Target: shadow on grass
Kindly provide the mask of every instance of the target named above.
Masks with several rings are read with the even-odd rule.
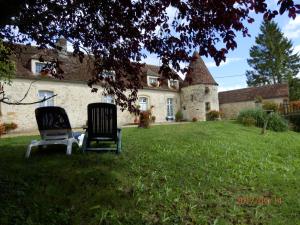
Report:
[[[81,153],[78,148],[73,148],[72,156],[66,156],[66,146],[60,145],[53,145],[38,149],[38,148],[33,149],[31,157],[25,160],[24,156],[26,149],[26,145],[16,144],[18,145],[11,144],[9,150],[0,151],[6,156],[0,158],[0,200],[0,224],[20,224],[24,225],[35,224],[49,224],[54,225],[75,224],[79,224],[77,221],[89,223],[94,220],[98,220],[99,213],[102,215],[103,210],[119,208],[125,206],[132,208],[132,196],[124,194],[123,190],[119,190],[122,183],[122,178],[119,174],[118,161],[118,157],[114,154]]]

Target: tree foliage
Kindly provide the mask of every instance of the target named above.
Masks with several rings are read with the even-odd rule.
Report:
[[[270,84],[285,83],[289,83],[290,97],[291,100],[296,100],[300,98],[300,83],[298,78],[296,77],[300,70],[300,55],[297,53],[293,53],[293,45],[291,41],[287,39],[281,31],[276,23],[272,21],[266,21],[260,26],[261,33],[256,38],[256,44],[250,50],[250,59],[248,59],[248,63],[253,69],[246,72],[248,86],[258,86]]]
[[[299,55],[293,53],[293,45],[291,41],[287,39],[281,31],[276,23],[272,21],[265,21],[260,28],[261,32],[256,38],[256,44],[250,50],[250,59],[248,59],[248,64],[254,69],[246,72],[248,86],[257,86],[269,84],[275,84],[290,81],[298,74],[300,67],[300,59]]]
[[[10,49],[4,46],[2,41],[0,39],[0,102],[5,98],[4,85],[5,84],[11,85],[11,81],[15,74],[15,63],[8,59],[8,56],[11,54]],[[2,115],[1,110],[1,105],[0,108],[0,116]]]
[[[0,88],[2,85],[1,83],[9,84],[11,83],[11,79],[14,77],[15,73],[15,63],[7,59],[7,56],[10,55],[10,50],[6,47],[4,46],[2,41],[0,41]]]
[[[278,0],[278,10],[271,10],[265,0],[209,0],[205,1],[193,0],[182,1],[178,0],[151,1],[145,0],[134,1],[130,0],[113,1],[109,0],[39,0],[35,1],[29,0],[12,0],[13,7],[9,7],[1,13],[0,26],[0,38],[5,39],[10,43],[29,43],[34,41],[42,48],[59,48],[55,45],[57,38],[64,37],[73,45],[74,55],[82,60],[87,55],[91,55],[94,64],[93,75],[88,83],[91,87],[104,78],[98,75],[104,70],[114,70],[116,74],[116,79],[108,81],[110,85],[106,87],[108,94],[116,94],[118,104],[125,108],[133,109],[137,91],[140,86],[139,74],[142,66],[140,62],[145,55],[145,51],[156,54],[162,60],[161,73],[163,78],[176,78],[176,75],[171,68],[185,72],[188,68],[180,68],[180,62],[188,62],[191,58],[192,52],[196,49],[203,55],[213,57],[217,65],[226,60],[226,54],[237,47],[236,38],[236,33],[240,32],[245,36],[249,36],[247,25],[255,20],[249,15],[251,11],[264,14],[265,19],[270,19],[279,14],[288,13],[290,17],[295,18],[300,11],[300,5],[296,5],[293,0]],[[63,75],[63,71],[59,70],[59,63],[54,65],[59,73],[52,74],[59,77]],[[174,18],[169,18],[168,9],[176,12]],[[130,95],[125,95],[124,90],[131,90]]]

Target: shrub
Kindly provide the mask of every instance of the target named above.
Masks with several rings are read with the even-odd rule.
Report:
[[[192,120],[192,122],[197,122],[198,119],[195,117],[193,117]]]
[[[4,124],[0,123],[0,136],[4,134],[5,132],[5,128]]]
[[[277,113],[272,113],[271,115],[267,115],[267,114],[264,110],[260,109],[248,109],[246,110],[242,110],[239,114],[237,120],[238,122],[247,126],[249,126],[254,125],[258,127],[263,127],[264,123],[264,122],[268,117],[268,121],[267,128],[268,130],[279,131],[284,131],[288,130],[288,122]]]
[[[150,126],[150,122],[151,112],[149,111],[142,111],[141,113],[140,111],[139,127],[144,128],[149,128]]]
[[[8,132],[17,128],[18,127],[17,124],[12,122],[13,123],[4,123],[5,131]]]
[[[262,106],[263,109],[266,110],[272,110],[273,112],[277,112],[279,108],[278,104],[277,104],[274,102],[269,101],[265,101]]]
[[[244,117],[241,119],[241,123],[246,126],[255,126],[256,124],[256,120],[252,117],[246,117],[248,116]]]
[[[182,121],[183,119],[183,114],[180,110],[176,112],[178,113],[175,114],[175,121],[178,122]]]
[[[277,113],[272,113],[269,117],[268,123],[267,125],[267,129],[279,132],[286,131],[288,130],[288,122],[284,119]]]
[[[264,121],[267,115],[266,114],[262,109],[256,108],[254,109],[247,109],[240,111],[240,112],[237,118],[237,121],[242,124],[247,120],[249,120],[249,118],[253,118],[255,120],[255,124],[254,125],[258,127],[262,127],[264,123]],[[246,118],[248,119],[243,119]]]
[[[258,96],[255,97],[255,102],[258,103],[262,103],[263,102],[263,98],[262,97],[258,95]]]
[[[219,119],[221,115],[219,111],[215,110],[212,110],[206,114],[206,119],[210,121],[218,120]]]
[[[151,122],[154,123],[155,123],[156,117],[155,116],[151,116]]]

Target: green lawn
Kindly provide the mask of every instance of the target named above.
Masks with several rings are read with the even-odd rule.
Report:
[[[164,126],[154,126],[149,129],[128,128],[123,130],[123,152],[119,156],[109,153],[102,154],[92,153],[82,154],[77,150],[69,157],[65,155],[64,149],[50,149],[39,151],[33,151],[32,156],[28,161],[23,158],[27,145],[33,137],[21,137],[9,139],[0,139],[0,224],[24,225],[41,224],[53,225],[122,224],[140,225],[145,224],[283,224],[300,225],[300,134],[292,132],[279,133],[269,132],[264,136],[260,135],[260,129],[244,127],[233,122],[200,122],[188,124]]]

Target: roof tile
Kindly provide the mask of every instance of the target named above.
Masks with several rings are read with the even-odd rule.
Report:
[[[269,85],[258,87],[252,87],[221,92],[218,93],[219,99],[219,104],[230,103],[248,101],[254,101],[257,96],[259,96],[265,99],[284,97],[288,98],[289,96],[289,91],[288,84],[277,84],[273,85]]]
[[[191,62],[189,66],[189,70],[184,81],[184,86],[187,86],[197,84],[201,84],[218,85],[217,83],[212,76],[201,57],[198,52],[194,52],[192,61]]]

